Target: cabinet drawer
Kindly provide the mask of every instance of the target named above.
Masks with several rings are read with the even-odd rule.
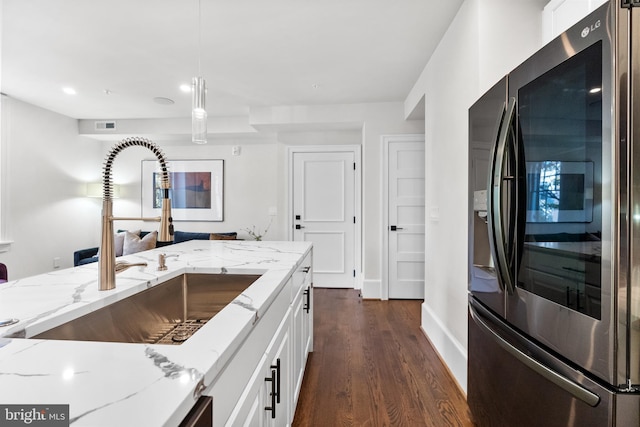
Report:
[[[312,257],[311,252],[307,254],[294,273],[292,277],[293,281],[291,291],[291,301],[295,300],[298,293],[310,283],[311,283],[312,271]]]

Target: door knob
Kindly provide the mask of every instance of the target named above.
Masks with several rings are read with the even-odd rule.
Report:
[[[391,225],[390,228],[391,231],[395,231],[404,229],[402,227],[398,227],[394,225]]]
[[[295,227],[295,229],[299,230],[300,229],[305,228],[305,227],[298,224],[296,224]]]

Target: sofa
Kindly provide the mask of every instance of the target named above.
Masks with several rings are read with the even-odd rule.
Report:
[[[173,244],[193,240],[237,240],[237,232],[212,233],[198,232],[191,232],[175,231]],[[80,249],[74,252],[74,266],[77,266],[97,262],[99,255],[99,247],[91,247],[93,248]],[[146,231],[142,231],[134,233],[143,239],[152,232]],[[169,245],[172,243],[160,242],[155,241],[155,248]],[[118,230],[118,233],[125,233],[125,230]]]

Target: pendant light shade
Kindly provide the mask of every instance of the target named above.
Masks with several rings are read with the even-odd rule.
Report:
[[[201,77],[194,77],[192,80],[192,142],[198,144],[207,144],[207,123],[206,100],[206,81]]]

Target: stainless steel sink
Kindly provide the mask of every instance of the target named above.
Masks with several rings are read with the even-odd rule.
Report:
[[[86,341],[162,344],[180,344],[185,341],[203,325],[220,311],[261,276],[258,275],[214,274],[184,274],[161,284],[44,332],[29,338]]]

